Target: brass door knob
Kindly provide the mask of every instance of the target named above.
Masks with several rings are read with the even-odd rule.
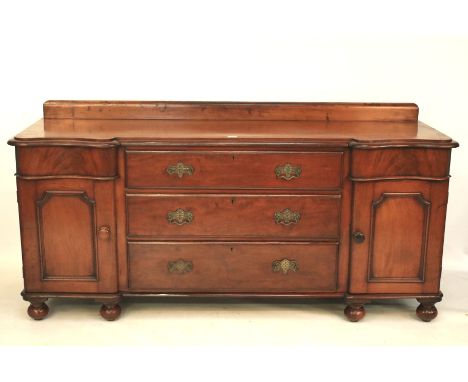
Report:
[[[361,232],[357,231],[352,234],[353,238],[356,243],[360,243],[364,242],[365,238],[365,235]]]
[[[98,230],[98,235],[99,239],[104,240],[108,240],[110,237],[110,227],[108,226],[101,226]]]

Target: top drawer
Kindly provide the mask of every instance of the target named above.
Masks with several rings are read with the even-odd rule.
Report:
[[[375,180],[389,178],[410,178],[433,179],[442,179],[447,178],[449,174],[450,154],[450,149],[416,148],[376,148],[374,149],[357,149],[352,151],[351,170],[352,177],[356,180]]]
[[[229,152],[173,151],[169,152],[159,151],[138,151],[126,150],[126,180],[128,188],[166,188],[241,189],[340,189],[342,180],[342,152],[237,152]]]
[[[16,147],[17,163],[17,176],[24,178],[59,177],[74,177],[104,179],[113,178],[117,176],[117,147],[109,147],[100,148],[92,147],[58,146],[32,146],[30,147]]]

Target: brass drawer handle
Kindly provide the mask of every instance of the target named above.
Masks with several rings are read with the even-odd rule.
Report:
[[[275,173],[277,178],[288,180],[288,181],[294,178],[299,178],[301,174],[302,170],[300,166],[294,166],[288,163],[282,166],[277,166],[275,169]]]
[[[181,259],[174,261],[169,261],[167,266],[169,273],[182,274],[188,273],[192,271],[193,269],[193,265],[192,261],[188,261]]]
[[[285,225],[296,224],[300,221],[301,217],[301,215],[299,212],[295,212],[287,208],[281,212],[275,212],[274,217],[276,223]]]
[[[176,165],[172,165],[167,167],[166,172],[170,175],[177,174],[178,178],[182,178],[185,174],[188,175],[193,175],[194,171],[193,167],[190,165],[186,165],[182,162],[178,162]]]
[[[273,273],[274,272],[280,272],[280,271],[284,274],[288,274],[289,271],[296,272],[300,269],[299,268],[296,261],[294,260],[290,260],[285,258],[285,259],[273,261],[272,266]]]
[[[190,211],[186,211],[180,208],[175,211],[169,211],[167,214],[167,221],[172,224],[181,225],[191,223],[193,219],[193,213]]]

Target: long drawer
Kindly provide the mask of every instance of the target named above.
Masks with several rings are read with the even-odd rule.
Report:
[[[275,244],[217,243],[128,243],[129,269],[129,289],[137,291],[166,292],[274,292],[278,293],[297,292],[325,292],[337,290],[338,244],[317,244],[301,243],[291,244],[279,243]]]
[[[231,189],[340,189],[342,179],[342,152],[317,152],[299,153],[283,152],[279,153],[265,152],[186,152],[132,151],[128,150],[126,154],[126,183],[128,188],[184,188]]]
[[[235,238],[242,240],[250,239],[307,240],[315,239],[338,240],[339,236],[340,208],[340,195],[220,195],[202,194],[192,195],[130,194],[127,197],[127,233],[129,239],[190,239],[188,240]]]

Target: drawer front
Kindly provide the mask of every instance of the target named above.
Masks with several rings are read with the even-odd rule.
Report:
[[[288,153],[219,152],[167,152],[145,151],[126,151],[126,162],[127,188],[190,188],[243,189],[247,188],[284,189],[337,189],[341,187],[342,152]]]
[[[107,148],[71,147],[49,146],[36,146],[32,147],[17,147],[17,174],[21,177],[72,177],[109,178],[117,176],[117,149],[113,147]]]
[[[366,179],[375,179],[399,177],[430,178],[445,178],[449,176],[450,153],[450,149],[408,148],[385,148],[381,149],[362,149],[353,150],[352,155],[352,177]]]
[[[127,195],[127,230],[129,238],[178,239],[210,238],[219,239],[225,238],[256,239],[324,239],[337,240],[339,236],[340,206],[340,195],[295,195],[283,196],[271,195],[267,196],[251,195],[140,195]]]
[[[334,244],[277,244],[197,243],[128,243],[129,267],[129,289],[142,291],[165,292],[288,292],[328,292],[337,290],[337,268],[338,246]]]

